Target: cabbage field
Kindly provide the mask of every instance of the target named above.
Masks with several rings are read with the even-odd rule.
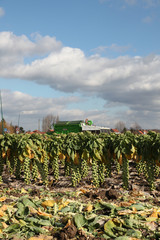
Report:
[[[129,132],[122,134],[102,134],[96,135],[89,132],[81,133],[57,134],[50,135],[30,134],[6,134],[0,136],[0,180],[1,184],[0,193],[0,239],[27,240],[38,240],[78,239],[82,240],[101,239],[131,240],[142,239],[160,239],[160,196],[159,192],[160,188],[159,183],[160,152],[160,135],[151,131],[145,135],[135,135]]]

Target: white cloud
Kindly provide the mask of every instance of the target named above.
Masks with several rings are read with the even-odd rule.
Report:
[[[17,64],[22,63],[24,59],[28,57],[39,56],[43,56],[47,54],[52,51],[52,52],[57,51],[61,48],[61,43],[57,41],[54,37],[44,36],[46,37],[41,37],[40,35],[36,34],[32,36],[33,40],[28,39],[25,35],[17,36],[11,32],[0,32],[0,67],[9,65],[13,63],[14,65]]]
[[[4,16],[5,12],[3,8],[1,6],[0,8],[0,17]]]
[[[111,59],[94,55],[87,58],[82,50],[69,47],[63,47],[61,43],[57,42],[55,38],[39,36],[39,40],[30,41],[26,36],[16,36],[12,33],[6,32],[0,34],[0,77],[14,79],[23,79],[43,85],[47,85],[54,89],[69,93],[74,93],[78,92],[82,95],[97,96],[107,101],[106,107],[113,104],[132,111],[132,115],[122,114],[122,118],[128,117],[131,119],[136,117],[147,127],[151,119],[151,115],[155,116],[159,116],[160,112],[160,67],[160,55],[151,55],[146,57],[134,56],[136,57],[123,56]],[[50,112],[55,112],[55,110],[60,109],[60,116],[67,116],[66,111],[71,112],[71,116],[85,116],[85,111],[74,109],[73,111],[67,110],[60,99],[52,101],[52,99],[35,98],[18,92],[12,94],[15,102],[14,106],[11,110],[18,113],[18,107],[35,118],[39,118],[39,108],[44,109],[43,116]],[[98,114],[104,116],[100,110],[94,114],[94,119],[98,118]],[[153,122],[159,126],[159,121],[157,120],[150,122],[151,126]],[[30,62],[25,63],[26,56],[30,58]],[[62,99],[67,103],[74,100],[68,99]],[[32,59],[34,53],[36,54],[36,58]],[[12,99],[9,100],[12,104]],[[109,113],[112,114],[112,109]],[[33,102],[35,103],[33,107]],[[42,109],[40,112],[42,114]],[[148,119],[146,120],[147,115]]]

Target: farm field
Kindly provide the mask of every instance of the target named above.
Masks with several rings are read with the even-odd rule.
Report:
[[[95,188],[89,177],[76,187],[72,187],[69,177],[61,177],[58,181],[54,182],[51,175],[49,177],[50,181],[47,187],[42,184],[42,180],[35,183],[26,185],[23,180],[16,180],[15,176],[9,177],[4,173],[3,179],[4,179],[0,189],[0,239],[12,239],[16,240],[25,239],[35,240],[70,239],[92,240],[99,239],[130,239],[134,240],[139,239],[159,239],[160,233],[160,200],[159,183],[158,178],[156,184],[156,190],[151,191],[146,181],[139,178],[133,166],[132,167],[132,173],[130,177],[128,190],[124,190],[122,186],[123,184],[120,176],[113,172],[111,178],[106,178],[103,187]]]
[[[0,239],[27,240],[65,240],[69,239],[92,240],[115,239],[119,240],[160,239],[160,199],[159,160],[159,135],[152,133],[142,138],[141,136],[136,137],[130,134],[122,136],[94,136],[88,133],[85,135],[73,134],[66,136],[57,136],[49,137],[22,135],[24,136],[12,136],[8,135],[1,137],[1,173],[0,196]]]

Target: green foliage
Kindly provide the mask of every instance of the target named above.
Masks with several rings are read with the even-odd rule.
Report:
[[[78,183],[90,173],[92,173],[92,182],[97,187],[101,185],[102,186],[106,177],[112,177],[112,171],[116,169],[118,174],[122,174],[122,179],[124,188],[128,189],[129,179],[129,167],[130,159],[135,162],[139,175],[146,179],[151,189],[154,189],[156,179],[159,175],[160,157],[160,135],[156,133],[150,132],[146,135],[135,135],[129,132],[120,135],[114,134],[104,134],[96,135],[89,132],[76,133],[47,135],[33,134],[10,134],[0,135],[0,181],[2,181],[2,177],[4,166],[9,170],[10,174],[14,175],[19,179],[24,178],[25,182],[28,183],[32,180],[37,180],[39,175],[44,183],[44,184],[48,184],[48,176],[51,171],[56,181],[59,177],[61,164],[64,168],[64,174],[71,179],[73,186],[77,186]],[[60,158],[61,154],[64,158]]]

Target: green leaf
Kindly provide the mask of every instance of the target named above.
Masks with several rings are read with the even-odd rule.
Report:
[[[116,226],[112,220],[111,219],[107,221],[104,225],[104,230],[106,234],[109,234],[107,235],[111,237],[115,237],[117,236],[113,233],[112,229],[113,230],[115,226],[116,228]]]
[[[35,233],[37,234],[42,233],[43,233],[47,232],[40,227],[33,226],[29,226],[30,230],[31,230]]]
[[[77,228],[81,228],[82,227],[88,222],[82,214],[76,214],[74,217],[74,221],[77,227]]]
[[[25,207],[31,206],[30,207],[36,208],[36,206],[30,199],[26,198],[25,197],[22,201]]]
[[[70,157],[71,151],[71,149],[69,148],[67,148],[67,153]]]
[[[119,236],[121,237],[116,237],[115,240],[130,240],[130,237],[124,236]]]
[[[103,234],[102,237],[106,239],[110,239],[110,238],[107,234]]]
[[[61,209],[61,212],[65,213],[70,211],[70,207],[65,207]]]
[[[90,215],[86,215],[85,218],[86,220],[91,221],[89,220],[94,220],[97,216],[97,214],[91,213]]]
[[[141,238],[142,236],[142,234],[139,230],[129,229],[126,234],[128,236],[134,237],[137,238]]]
[[[134,204],[129,207],[130,209],[134,208],[138,211],[144,210],[145,208],[142,204],[138,203]]]
[[[34,217],[29,217],[25,219],[27,222],[36,223],[36,225],[39,221],[40,220]]]
[[[23,218],[24,217],[25,207],[21,202],[18,202],[17,205],[18,210],[16,212],[16,216],[19,218]]]
[[[112,204],[102,201],[98,202],[104,207],[111,210],[116,208],[117,207]]]
[[[20,228],[20,224],[16,223],[15,223],[13,224],[12,224],[5,229],[4,228],[4,232],[9,233],[13,232],[17,232],[17,228],[18,230]]]
[[[38,224],[44,226],[51,226],[51,222],[49,220],[45,220],[42,219],[38,220]]]

